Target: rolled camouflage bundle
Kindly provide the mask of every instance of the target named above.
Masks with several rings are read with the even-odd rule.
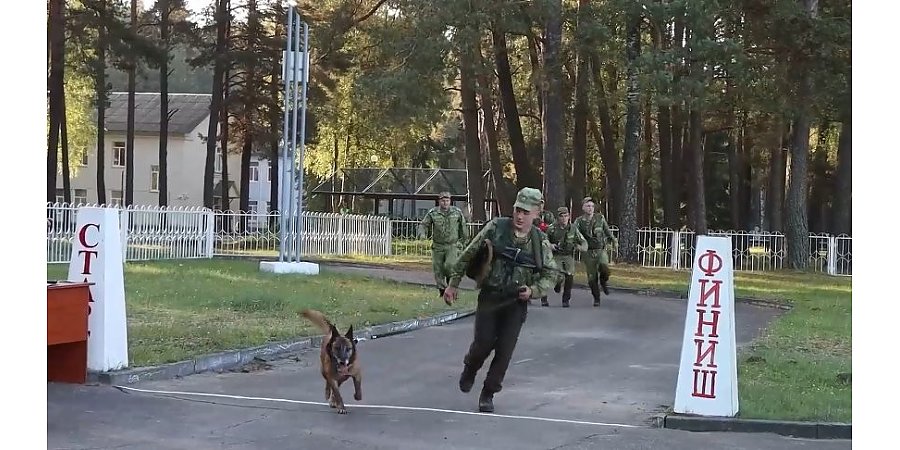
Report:
[[[465,272],[466,276],[475,281],[478,288],[480,288],[482,283],[490,272],[493,259],[493,244],[490,240],[486,239],[470,261]]]

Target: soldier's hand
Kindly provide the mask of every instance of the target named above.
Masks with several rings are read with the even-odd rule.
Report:
[[[518,299],[523,300],[527,300],[531,298],[532,291],[530,287],[526,286],[524,288],[519,291]]]
[[[558,251],[558,249],[559,249],[557,244],[551,244],[552,250],[554,251]]]
[[[452,306],[453,303],[456,299],[458,294],[457,289],[449,285],[444,292],[443,298],[445,302],[448,306]]]

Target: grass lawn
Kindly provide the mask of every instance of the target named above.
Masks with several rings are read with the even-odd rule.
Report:
[[[435,288],[325,272],[309,277],[260,273],[257,260],[209,260],[140,262],[126,264],[125,275],[130,363],[133,367],[180,361],[202,354],[252,346],[304,336],[322,334],[298,314],[305,307],[322,310],[343,332],[351,323],[357,330],[371,325],[433,315],[450,310],[438,296]],[[50,264],[47,271],[48,279],[65,279],[67,264]],[[459,301],[452,309],[466,309],[474,306],[474,293],[461,292]]]
[[[740,353],[738,361],[740,417],[750,418],[852,422],[851,359],[851,314],[852,280],[848,278],[817,274],[780,271],[776,272],[737,272],[735,276],[736,296],[780,301],[792,305],[792,309],[777,319],[753,345]],[[630,266],[616,265],[611,267],[610,287],[624,287],[676,292],[686,294],[690,276],[689,270],[652,269]],[[411,269],[430,270],[430,258],[411,256],[394,260],[359,257],[342,258],[343,261],[386,263]],[[576,281],[586,283],[583,267],[580,263]]]

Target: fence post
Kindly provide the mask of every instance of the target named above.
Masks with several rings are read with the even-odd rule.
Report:
[[[680,252],[681,248],[680,243],[680,231],[673,229],[672,240],[670,247],[672,249],[671,254],[672,261],[670,265],[672,270],[678,270],[680,266]]]
[[[120,212],[120,238],[122,246],[122,257],[123,265],[126,263],[128,254],[127,255],[128,243],[129,215],[129,209],[121,209]]]
[[[344,235],[344,222],[345,218],[343,212],[338,216],[337,239],[337,254],[344,257],[344,242],[346,238]]]
[[[211,210],[207,210],[204,214],[206,220],[205,235],[205,242],[206,258],[213,259],[214,252],[215,230],[215,213]]]
[[[385,218],[386,228],[385,226],[386,232],[385,244],[384,255],[387,256],[393,256],[392,249],[392,234],[393,236],[392,229],[393,221],[389,218]]]
[[[836,275],[836,236],[828,236],[827,255],[827,273],[830,275]]]

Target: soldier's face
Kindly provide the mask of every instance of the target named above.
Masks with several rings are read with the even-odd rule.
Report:
[[[559,215],[559,223],[564,226],[568,224],[570,219],[570,216],[567,214],[563,214]]]
[[[439,205],[441,209],[446,210],[449,208],[451,201],[449,198],[443,198],[439,199]]]
[[[584,203],[583,208],[584,213],[590,215],[594,214],[594,203],[589,201],[589,202]]]
[[[513,215],[513,219],[514,227],[519,231],[524,231],[528,229],[528,227],[532,225],[534,218],[537,217],[539,210],[530,211],[520,208],[516,208]]]

